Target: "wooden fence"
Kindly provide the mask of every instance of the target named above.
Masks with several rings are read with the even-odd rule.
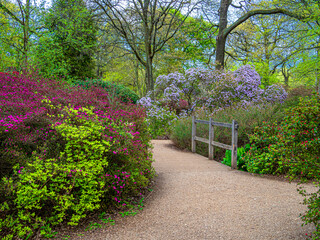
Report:
[[[227,123],[215,122],[210,118],[209,122],[204,120],[198,120],[194,115],[192,118],[192,152],[195,153],[196,151],[196,141],[198,141],[206,143],[209,145],[209,159],[211,160],[213,159],[214,151],[214,146],[215,146],[230,150],[232,151],[231,158],[231,168],[236,170],[237,166],[237,153],[238,131],[238,123],[234,120],[233,119],[232,124]],[[232,144],[230,145],[225,144],[214,141],[214,126],[232,128]],[[197,137],[196,134],[196,124],[198,123],[209,124],[209,139],[206,139],[201,137]]]

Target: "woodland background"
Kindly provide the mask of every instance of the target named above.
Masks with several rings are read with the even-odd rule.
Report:
[[[59,227],[81,224],[95,214],[98,220],[88,228],[115,222],[105,214],[116,211],[133,216],[142,206],[142,202],[155,174],[152,164],[151,139],[169,137],[178,148],[191,149],[191,117],[231,123],[235,119],[239,124],[237,169],[251,173],[275,175],[302,182],[313,181],[318,192],[308,193],[301,187],[299,191],[309,209],[300,216],[304,224],[314,224],[316,229],[310,238],[320,240],[320,72],[320,0],[219,0],[57,0],[49,1],[21,0],[0,0],[0,239],[46,239],[59,236]],[[215,148],[214,159],[230,166],[232,152]],[[230,145],[230,131],[215,128],[215,141]],[[196,136],[208,138],[208,127],[199,125]],[[197,153],[207,156],[208,144],[197,143]]]
[[[152,0],[95,0],[85,1],[81,0],[27,1],[18,0],[10,1],[0,0],[0,72],[18,71],[27,66],[34,66],[45,76],[65,77],[71,80],[89,78],[101,78],[124,85],[132,89],[141,97],[149,90],[153,90],[155,80],[159,75],[177,71],[182,72],[191,67],[225,68],[231,70],[246,64],[253,65],[261,77],[261,81],[264,86],[279,83],[289,86],[304,85],[319,88],[319,57],[320,35],[319,21],[320,3],[316,0],[290,0],[239,1],[223,0],[219,1],[205,0],[178,1],[168,0],[162,1]]]

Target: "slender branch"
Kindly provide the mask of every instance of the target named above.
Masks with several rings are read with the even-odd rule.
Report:
[[[279,14],[283,14],[296,19],[298,20],[302,20],[308,17],[300,15],[299,15],[289,11],[285,9],[269,9],[265,10],[263,9],[259,9],[257,10],[253,10],[246,13],[242,16],[236,21],[228,27],[227,28],[223,30],[223,36],[226,37],[231,31],[244,22],[251,17],[257,15],[266,15]]]
[[[0,2],[0,9],[1,9],[9,15],[15,20],[22,25],[24,24],[23,21],[22,21],[18,18],[6,7]]]

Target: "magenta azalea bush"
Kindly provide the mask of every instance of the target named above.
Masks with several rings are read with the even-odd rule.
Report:
[[[132,104],[124,103],[110,97],[104,89],[96,87],[86,90],[80,87],[71,87],[62,81],[41,78],[36,72],[31,75],[0,74],[0,163],[1,167],[0,198],[0,236],[5,239],[28,238],[35,235],[46,237],[52,236],[53,227],[64,221],[71,225],[76,225],[90,212],[101,209],[107,210],[115,207],[119,208],[125,206],[135,196],[139,196],[142,190],[146,188],[154,174],[152,166],[152,156],[150,152],[150,137],[145,119],[146,115],[145,111],[142,107]]]

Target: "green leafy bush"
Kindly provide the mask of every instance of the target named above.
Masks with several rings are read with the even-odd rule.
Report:
[[[244,158],[243,158],[246,152],[250,149],[250,145],[248,144],[246,144],[245,147],[241,147],[237,148],[237,166],[238,170],[247,171],[245,163]],[[231,167],[232,153],[232,151],[230,150],[226,150],[225,157],[224,157],[222,162],[221,163]]]
[[[234,120],[238,121],[239,126],[238,133],[238,145],[243,146],[249,142],[248,134],[253,132],[257,126],[261,126],[263,122],[277,121],[283,117],[277,110],[275,105],[266,104],[264,105],[251,105],[244,107],[238,106],[226,108],[220,111],[215,112],[211,116],[215,121],[220,122],[226,122],[230,123]],[[229,136],[227,140],[230,144],[231,138],[230,129],[224,128],[218,128],[215,134],[218,140],[223,140],[224,136]]]
[[[312,90],[303,86],[300,86],[289,90],[288,92],[288,96],[284,102],[282,103],[276,103],[274,106],[274,113],[276,113],[277,117],[272,119],[272,120],[278,122],[276,123],[280,123],[283,119],[285,116],[285,114],[286,110],[290,108],[298,105],[300,97],[303,97],[312,96]]]
[[[85,217],[86,213],[100,208],[100,202],[115,197],[120,202],[123,196],[120,192],[129,181],[122,181],[121,188],[117,189],[121,184],[116,184],[113,188],[109,187],[115,179],[119,182],[125,178],[129,179],[136,184],[133,188],[145,187],[149,182],[147,177],[140,173],[141,170],[137,169],[131,173],[123,172],[124,178],[120,175],[115,177],[109,173],[113,173],[109,166],[110,152],[116,145],[121,146],[120,142],[114,144],[113,140],[107,139],[100,133],[105,129],[104,125],[93,112],[93,108],[82,108],[78,110],[65,106],[64,111],[66,117],[63,122],[57,122],[51,126],[66,140],[65,148],[57,159],[46,159],[43,153],[41,157],[35,156],[32,161],[23,166],[18,164],[15,168],[17,174],[12,178],[4,178],[2,182],[1,194],[7,194],[1,210],[4,217],[0,222],[1,229],[9,227],[14,236],[24,237],[29,234],[33,234],[35,230],[42,226],[48,226],[40,231],[42,235],[51,234],[46,229],[52,231],[51,226],[55,226],[65,220],[71,225],[77,225],[80,219]],[[110,119],[110,126],[126,139],[134,137],[122,127],[115,124]],[[127,193],[133,189],[126,189]],[[42,210],[39,215],[38,210]],[[49,100],[43,100],[50,103]]]
[[[104,127],[98,122],[96,118],[90,119],[81,118],[77,117],[80,111],[70,108],[65,108],[67,117],[63,123],[52,125],[66,141],[65,149],[60,155],[59,159],[47,159],[34,156],[34,160],[28,163],[24,166],[18,165],[16,167],[17,174],[15,184],[12,184],[12,178],[4,178],[2,184],[11,188],[7,189],[6,194],[10,195],[16,201],[10,203],[9,199],[3,204],[8,205],[6,217],[2,224],[17,216],[14,220],[16,224],[12,226],[14,234],[21,237],[32,232],[40,226],[44,226],[48,224],[52,226],[56,225],[66,219],[70,225],[76,225],[81,218],[85,217],[87,212],[100,208],[100,202],[104,192],[105,182],[103,178],[107,172],[108,162],[107,154],[111,144],[103,139],[101,133]],[[94,116],[92,109],[81,108],[81,112],[89,116]],[[39,215],[36,211],[47,209]],[[46,233],[44,229],[40,231],[45,235]],[[18,211],[16,215],[11,213]]]
[[[104,89],[109,93],[110,96],[118,98],[124,102],[129,102],[136,103],[139,99],[139,97],[135,92],[128,88],[120,84],[113,83],[99,79],[88,79],[84,80],[75,80],[72,85],[83,87],[87,89],[92,87],[92,86],[105,88]]]
[[[319,134],[320,118],[320,104],[319,95],[315,95],[311,97],[301,98],[298,106],[288,109],[283,120],[279,125],[276,123],[268,123],[264,122],[261,127],[257,128],[254,133],[250,135],[250,140],[251,148],[246,157],[247,167],[248,171],[256,173],[281,174],[286,174],[292,178],[300,177],[305,178],[312,178],[316,175],[316,170],[315,166],[320,167],[320,162],[319,158],[320,152],[320,138]]]
[[[176,121],[172,124],[170,134],[170,139],[174,142],[175,146],[181,149],[187,149],[191,152],[191,145],[192,123],[192,117],[189,117],[185,118],[181,118]],[[200,142],[196,142],[196,153],[200,154],[204,156],[208,156],[208,144]],[[197,127],[197,136],[201,137],[208,138],[208,125],[202,124],[198,124]]]

